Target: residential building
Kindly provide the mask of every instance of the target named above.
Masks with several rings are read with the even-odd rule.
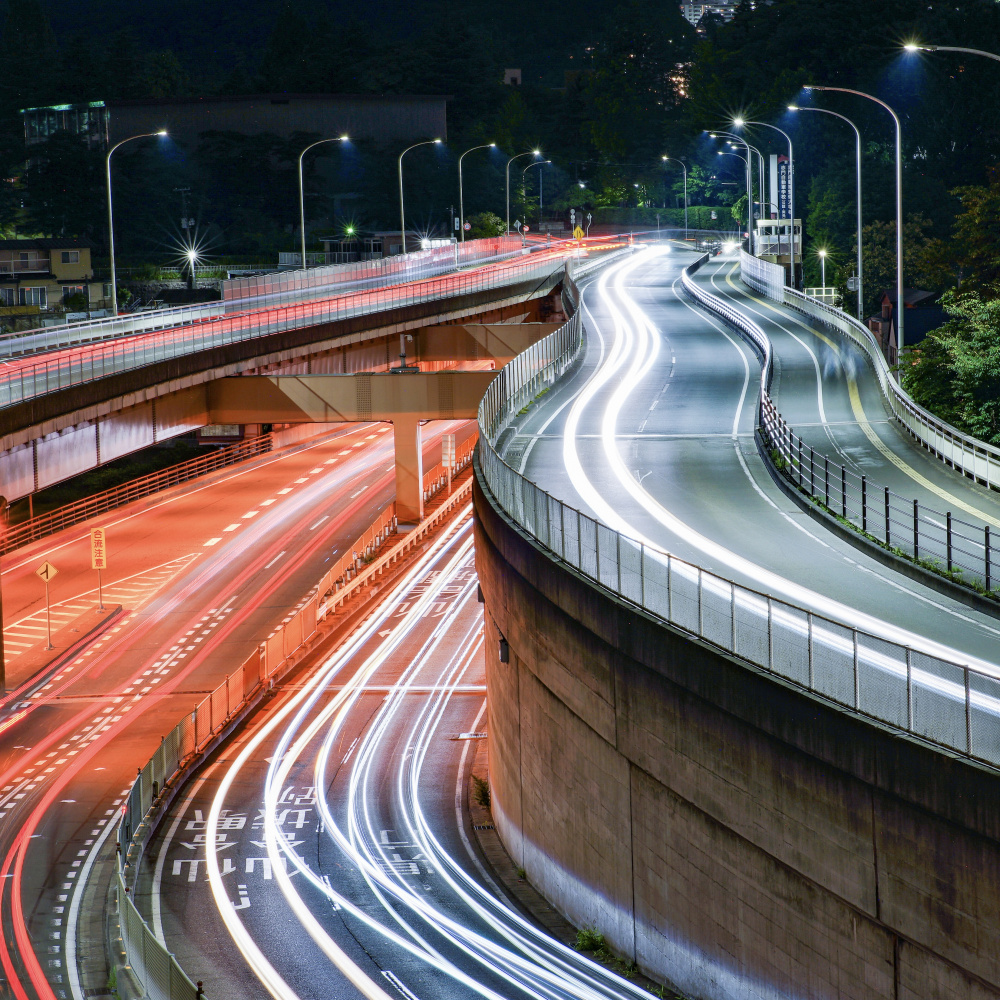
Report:
[[[346,134],[352,138],[386,145],[432,137],[447,139],[446,96],[350,94],[275,94],[112,101],[22,109],[26,145],[42,142],[59,129],[83,136],[89,145],[101,149],[131,136],[166,129],[172,140],[186,147],[196,143],[203,132],[222,131],[250,134],[267,133],[285,137],[300,133],[334,136]]]
[[[904,306],[907,311],[905,319],[905,348],[911,348],[920,343],[930,331],[942,325],[948,318],[943,308],[934,301],[936,297],[933,292],[919,289],[904,289]],[[897,292],[893,289],[883,291],[880,300],[881,310],[879,315],[869,317],[867,323],[889,364],[897,364]]]
[[[693,3],[685,2],[680,5],[682,14],[691,24],[697,27],[703,16],[710,13],[718,16],[728,22],[734,17],[738,4],[722,2],[710,3]]]
[[[70,238],[0,239],[0,318],[14,316],[29,316],[64,308],[67,299],[82,295],[87,304],[77,311],[103,309],[110,296],[110,284],[94,280],[90,244],[82,240]],[[74,299],[74,305],[84,300]]]

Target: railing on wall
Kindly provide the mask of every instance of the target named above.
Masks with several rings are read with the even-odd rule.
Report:
[[[222,283],[223,301],[182,306],[96,320],[88,320],[0,336],[0,358],[17,358],[79,345],[202,323],[235,313],[263,309],[340,294],[352,287],[378,287],[440,275],[465,265],[510,257],[522,253],[519,238],[499,238],[467,241],[459,251],[454,247],[442,247],[389,258],[289,272],[231,279]]]
[[[841,310],[818,301],[788,287],[774,288],[773,283],[761,282],[758,265],[773,266],[744,254],[741,258],[742,278],[751,288],[841,333],[862,350],[872,364],[885,400],[895,418],[912,437],[947,464],[984,485],[994,488],[1000,487],[1000,449],[963,433],[935,416],[914,402],[896,381],[871,331],[864,325]]]
[[[222,316],[178,330],[158,330],[139,337],[128,337],[84,347],[41,361],[0,369],[0,407],[9,406],[64,388],[204,350],[261,338],[287,330],[299,329],[430,301],[439,301],[525,282],[539,282],[563,270],[562,259],[526,260],[522,263],[500,263],[490,267],[376,289],[359,290],[313,302],[304,302],[242,314]]]
[[[480,437],[479,460],[483,483],[499,508],[544,549],[594,583],[664,622],[721,650],[840,706],[978,761],[1000,767],[1000,731],[996,725],[1000,704],[1000,678],[893,642],[743,586],[612,529],[537,487],[505,462],[496,447],[501,434],[516,420],[525,398],[533,398],[542,383],[551,382],[573,362],[581,347],[578,312],[566,325],[514,359],[488,389],[479,410]],[[765,343],[762,390],[767,391],[769,352],[766,337],[758,330]],[[699,291],[686,273],[687,285],[697,299]]]
[[[422,480],[422,490],[424,502],[428,500],[446,485],[448,477],[448,468],[443,463],[439,463],[423,474]],[[455,454],[455,463],[451,470],[453,478],[472,462],[478,436],[474,434],[464,441],[456,445]]]

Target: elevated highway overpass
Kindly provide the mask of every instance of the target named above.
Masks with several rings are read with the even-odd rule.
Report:
[[[596,925],[620,953],[689,996],[981,997],[999,993],[1000,813],[996,808],[1000,759],[1000,670],[996,665],[1000,622],[990,607],[914,568],[910,572],[812,514],[783,484],[755,436],[761,389],[820,457],[826,455],[919,502],[960,509],[983,530],[1000,514],[993,494],[916,445],[881,397],[877,369],[837,331],[749,294],[735,282],[732,259],[709,263],[685,281],[690,256],[650,250],[608,270],[585,288],[582,311],[551,342],[526,353],[519,377],[493,383],[481,408],[477,506],[477,564],[486,605],[491,780],[497,829],[528,876],[577,925]],[[719,316],[729,310],[753,321],[739,332]],[[761,357],[774,371],[761,380]]]
[[[129,318],[28,335],[0,346],[7,358],[0,367],[0,487],[8,502],[141,448],[211,423],[206,388],[219,379],[266,373],[321,375],[387,371],[398,359],[400,336],[406,337],[407,360],[427,371],[461,367],[484,368],[506,361],[534,339],[553,328],[544,321],[561,317],[558,289],[575,251],[560,247],[484,264],[440,274],[444,264],[420,265],[417,278],[392,285],[397,273],[336,284],[317,284],[313,272],[279,276],[287,288],[247,288],[244,295],[210,307]]]

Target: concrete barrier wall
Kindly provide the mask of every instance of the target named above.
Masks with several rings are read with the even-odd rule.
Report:
[[[594,924],[617,950],[651,975],[696,998],[983,998],[1000,996],[1000,776],[908,739],[731,660],[724,653],[665,628],[554,562],[501,515],[477,481],[475,494],[477,567],[485,599],[490,773],[494,817],[501,837],[532,883],[575,924]],[[500,636],[509,643],[509,663],[499,662]]]

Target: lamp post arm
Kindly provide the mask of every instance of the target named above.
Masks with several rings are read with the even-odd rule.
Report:
[[[1000,61],[1000,55],[975,48],[934,45],[921,45],[916,47],[921,50],[933,52],[953,52],[977,55],[985,57],[996,61]]]
[[[902,195],[902,132],[901,121],[892,107],[880,99],[868,93],[846,88],[812,85],[806,89],[821,91],[842,92],[868,99],[881,106],[893,117],[896,133],[896,205],[897,227],[897,361],[904,347],[904,332],[905,316],[903,254],[904,245]]]
[[[155,132],[131,136],[121,140],[111,147],[106,154],[106,190],[108,213],[108,227],[111,280],[111,293],[112,315],[117,316],[118,308],[114,243],[114,231],[112,197],[111,164],[111,156],[118,148],[128,142],[142,138],[164,135],[167,133]]]

